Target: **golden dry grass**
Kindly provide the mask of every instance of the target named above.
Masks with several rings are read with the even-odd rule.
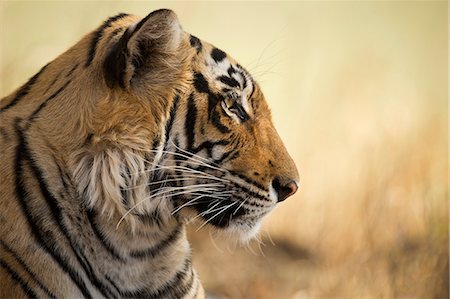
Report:
[[[266,229],[273,240],[273,244],[264,233],[262,251],[254,244],[252,253],[249,249],[238,249],[228,250],[226,243],[216,237],[214,246],[208,233],[204,232],[202,236],[195,234],[194,256],[204,282],[209,290],[228,298],[448,298],[448,241],[447,169],[445,140],[441,139],[443,127],[433,120],[421,132],[414,132],[415,137],[386,141],[382,148],[368,153],[360,163],[364,163],[365,173],[359,175],[358,184],[350,181],[347,192],[337,193],[329,192],[324,209],[307,211],[315,221],[301,225],[303,221],[294,216],[296,210],[303,209],[301,192],[290,201],[297,201],[288,220],[285,211],[273,214]],[[307,241],[298,235],[306,230],[315,232]],[[343,206],[341,196],[346,198]]]

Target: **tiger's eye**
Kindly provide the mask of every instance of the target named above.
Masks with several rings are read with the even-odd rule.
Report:
[[[230,107],[230,111],[231,111],[239,117],[241,121],[245,121],[249,119],[249,117],[247,113],[246,112],[243,107],[236,102]]]
[[[235,105],[236,101],[236,100],[230,97],[226,97],[228,98],[225,98],[225,103],[227,107],[228,108],[234,107],[232,106]]]

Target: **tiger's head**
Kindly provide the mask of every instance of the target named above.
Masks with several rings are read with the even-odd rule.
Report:
[[[104,25],[89,63],[88,81],[97,87],[98,100],[84,110],[82,129],[88,137],[74,156],[74,178],[89,207],[97,205],[116,212],[125,218],[152,219],[159,221],[182,220],[195,218],[231,233],[244,240],[254,236],[264,215],[270,212],[276,205],[297,191],[299,180],[297,169],[273,125],[270,111],[261,89],[249,73],[225,52],[183,31],[175,14],[169,10],[157,10],[141,20],[123,15]]]

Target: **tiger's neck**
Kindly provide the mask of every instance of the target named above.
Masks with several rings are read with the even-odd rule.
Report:
[[[26,130],[16,123],[17,145],[10,148],[15,150],[15,160],[17,172],[17,194],[25,219],[21,219],[18,224],[26,222],[33,228],[33,234],[14,243],[17,248],[21,241],[24,248],[36,248],[36,250],[28,252],[36,267],[53,274],[48,282],[49,288],[59,294],[59,290],[69,297],[108,298],[142,297],[149,298],[195,298],[196,294],[202,294],[202,289],[191,263],[191,254],[184,226],[174,218],[163,225],[158,225],[146,218],[138,219],[134,232],[124,223],[117,227],[119,216],[110,216],[106,213],[101,213],[101,209],[87,207],[85,200],[80,194],[64,158],[56,155],[43,135],[32,134],[33,125]],[[39,192],[26,192],[36,185]],[[35,246],[29,246],[26,242],[34,242]],[[37,152],[36,148],[47,149]]]
[[[194,298],[203,291],[191,262],[191,250],[186,237],[186,231],[184,225],[175,220],[159,225],[152,219],[141,218],[138,225],[132,229],[125,222],[118,226],[119,217],[104,217],[94,210],[89,210],[86,215],[93,234],[91,236],[95,242],[88,242],[95,253],[91,258],[98,270],[105,278],[105,286],[110,284],[112,294],[117,294],[118,297],[172,298]]]

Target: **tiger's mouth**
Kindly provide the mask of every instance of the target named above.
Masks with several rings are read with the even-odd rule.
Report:
[[[254,235],[263,217],[273,210],[277,202],[269,188],[265,188],[262,183],[256,182],[244,175],[215,164],[208,159],[194,154],[177,147],[174,151],[165,151],[158,164],[158,170],[152,178],[163,183],[158,187],[171,204],[171,215],[182,218],[189,223],[199,220],[200,224],[199,229],[205,226],[210,225],[223,231],[231,231],[238,235]]]
[[[200,225],[199,229],[208,224],[221,229],[225,229],[233,226],[251,229],[257,225],[263,217],[269,213],[275,207],[275,202],[267,196],[263,195],[256,191],[251,191],[245,186],[241,186],[234,182],[222,185],[219,191],[212,186],[219,185],[214,183],[202,181],[191,185],[193,189],[196,186],[210,186],[191,194],[179,196],[173,198],[174,213],[180,213],[184,210],[189,210],[193,211],[195,215],[190,221],[198,219],[204,222]]]
[[[218,201],[213,198],[208,202],[202,202],[195,205],[193,207],[206,225],[208,223],[217,227],[222,228],[229,226],[230,222],[236,218],[238,218],[245,214],[245,211],[242,207],[242,202],[240,205],[239,201],[235,200],[226,199]]]

